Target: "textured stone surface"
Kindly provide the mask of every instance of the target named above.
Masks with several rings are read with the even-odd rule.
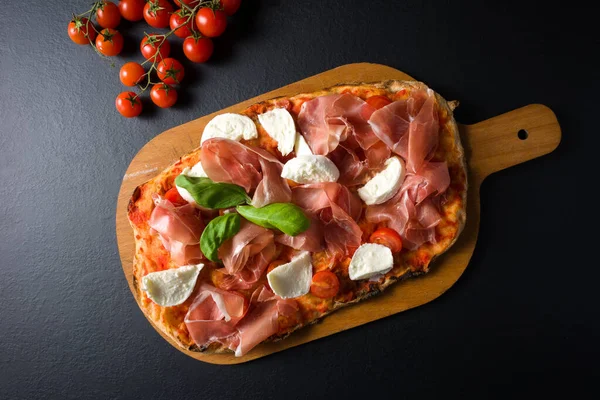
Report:
[[[131,121],[120,117],[114,109],[114,98],[122,89],[117,70],[127,59],[118,56],[113,69],[89,48],[73,45],[65,30],[71,13],[85,10],[90,2],[49,0],[30,2],[4,1],[0,7],[0,328],[0,398],[238,399],[291,398],[349,398],[390,394],[421,398],[451,394],[542,394],[583,387],[597,371],[599,324],[596,316],[598,269],[588,242],[598,235],[582,231],[597,214],[596,199],[588,197],[598,178],[591,176],[599,142],[597,117],[598,63],[590,61],[600,42],[592,9],[571,10],[521,2],[485,6],[477,2],[367,1],[307,1],[246,0],[223,37],[216,40],[215,58],[207,64],[188,68],[180,103],[173,110],[155,110]],[[128,289],[118,260],[114,215],[119,184],[129,162],[142,145],[165,129],[335,66],[362,61],[389,64],[427,82],[447,98],[461,101],[456,117],[463,123],[472,123],[530,103],[543,103],[554,109],[563,128],[563,142],[555,153],[491,176],[482,186],[482,218],[478,247],[465,274],[450,291],[428,305],[240,366],[215,366],[195,361],[172,348],[148,325]],[[138,43],[147,26],[126,24],[126,58],[139,59]]]

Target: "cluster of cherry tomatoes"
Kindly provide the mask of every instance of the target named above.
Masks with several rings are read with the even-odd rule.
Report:
[[[189,61],[196,63],[206,62],[213,53],[214,45],[211,39],[221,35],[227,27],[227,17],[232,15],[240,8],[241,0],[173,0],[178,9],[168,0],[121,0],[118,5],[109,1],[96,1],[90,11],[73,17],[68,26],[68,34],[73,42],[83,45],[90,44],[101,56],[112,57],[121,53],[124,43],[123,35],[116,29],[123,18],[129,21],[139,21],[143,19],[153,28],[171,28],[167,33],[147,33],[140,43],[140,50],[145,59],[142,63],[128,62],[121,67],[119,74],[121,82],[128,87],[138,86],[141,93],[126,91],[119,94],[116,100],[116,107],[119,113],[127,118],[136,117],[142,112],[142,103],[139,95],[150,88],[150,97],[153,103],[162,108],[172,107],[177,102],[177,91],[175,86],[180,84],[185,74],[184,66],[176,59],[169,57],[171,45],[168,39],[172,34],[183,39],[183,53]],[[154,71],[160,82],[152,81]],[[94,18],[101,31],[91,22]]]

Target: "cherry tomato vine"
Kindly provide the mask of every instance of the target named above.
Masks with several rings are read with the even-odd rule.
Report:
[[[168,39],[173,36],[182,39],[183,53],[188,60],[195,63],[202,63],[207,61],[213,53],[214,45],[211,39],[221,35],[227,27],[227,17],[233,15],[239,8],[242,0],[174,0],[175,6],[168,0],[121,0],[118,5],[109,1],[96,1],[89,10],[81,14],[74,14],[68,25],[68,35],[74,43],[81,45],[91,45],[95,52],[104,59],[110,60],[121,53],[124,45],[123,35],[116,29],[123,18],[129,21],[144,21],[153,28],[171,28],[167,33],[146,33],[140,44],[140,50],[146,61],[139,63],[131,61],[124,64],[119,71],[119,78],[124,85],[131,87],[137,86],[139,94],[129,90],[119,93],[115,103],[118,112],[125,117],[130,118],[138,116],[142,111],[141,95],[148,90],[153,103],[162,108],[172,107],[177,101],[177,87],[185,77],[185,68],[179,61],[169,56],[171,45]],[[111,62],[111,67],[116,66]]]

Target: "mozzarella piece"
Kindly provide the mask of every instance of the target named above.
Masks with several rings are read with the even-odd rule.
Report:
[[[230,139],[236,141],[243,139],[248,140],[259,137],[256,126],[252,120],[248,117],[243,115],[232,113],[225,113],[215,116],[205,127],[201,139],[201,146],[207,139],[218,137]]]
[[[270,286],[274,293],[283,298],[293,298],[301,296],[309,292],[312,279],[312,258],[309,251],[304,251],[297,256],[288,263],[277,267],[267,274],[267,278]]]
[[[191,294],[195,286],[198,276],[205,264],[198,264],[196,265],[189,265],[157,272],[153,272],[146,275],[142,278],[142,289],[153,302],[161,306],[174,306],[183,303]]]
[[[301,184],[305,184],[325,182],[336,182],[340,176],[340,172],[334,163],[326,157],[322,155],[301,155],[290,160],[285,164],[282,170],[281,176],[285,178]]]
[[[367,279],[377,275],[385,274],[391,270],[393,266],[393,258],[391,250],[387,247],[379,244],[371,243],[367,243],[360,246],[356,251],[353,256],[349,266],[349,275],[351,280],[358,280]]]
[[[305,155],[313,155],[313,153],[302,134],[297,134],[294,149],[296,156]]]
[[[259,115],[258,116],[258,120],[265,130],[272,138],[278,142],[277,148],[284,157],[293,151],[297,135],[294,121],[290,113],[284,108],[276,108]]]
[[[399,157],[392,157],[385,161],[385,168],[377,174],[362,187],[358,189],[358,194],[367,205],[380,204],[392,198],[399,190],[405,178],[406,171],[404,163]]]
[[[183,169],[181,175],[185,175],[191,177],[208,177],[203,168],[200,161],[191,168],[187,167]],[[189,203],[192,204],[196,204],[194,199],[190,193],[185,189],[181,187],[176,185],[176,188],[181,197]]]

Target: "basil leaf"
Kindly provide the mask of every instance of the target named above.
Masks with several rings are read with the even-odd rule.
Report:
[[[243,217],[257,225],[270,229],[277,229],[291,236],[295,236],[307,230],[310,225],[310,221],[299,207],[291,203],[274,203],[263,207],[257,208],[250,206],[237,206],[236,209]]]
[[[239,232],[241,219],[238,213],[229,213],[211,220],[202,233],[200,240],[200,245],[202,253],[210,260],[214,262],[219,262],[218,253],[218,248],[227,240]]]
[[[211,209],[218,209],[227,208],[246,203],[250,203],[251,200],[242,187],[233,184],[225,183],[218,183],[214,182],[208,178],[198,177],[191,177],[184,175],[179,175],[175,180],[175,184],[180,187],[187,190],[194,199],[197,204],[203,207]]]

